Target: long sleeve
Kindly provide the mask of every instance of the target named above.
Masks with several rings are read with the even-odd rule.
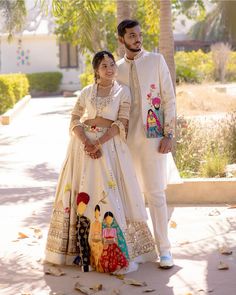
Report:
[[[170,133],[174,135],[175,130],[176,110],[176,100],[173,86],[169,70],[167,65],[162,55],[160,55],[160,65],[159,70],[160,84],[161,96],[163,100],[162,105],[163,103],[162,107],[164,112],[164,135],[166,135]]]

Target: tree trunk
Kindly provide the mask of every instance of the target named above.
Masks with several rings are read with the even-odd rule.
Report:
[[[160,0],[160,32],[159,45],[160,53],[162,53],[164,57],[169,68],[170,73],[172,80],[175,93],[176,91],[176,73],[175,69],[174,52],[174,40],[172,26],[171,0]],[[172,153],[175,158],[176,150],[176,138],[174,138]],[[177,125],[175,121],[175,134],[177,134],[176,131]]]
[[[117,24],[118,24],[122,21],[126,19],[130,19],[131,15],[131,7],[132,1],[130,0],[117,0]],[[125,52],[124,51],[123,45],[120,44],[120,42],[118,42],[118,47],[117,52],[119,57],[123,57]]]
[[[160,0],[160,32],[159,45],[160,53],[162,53],[166,61],[169,68],[174,88],[175,90],[176,78],[175,66],[174,57],[174,40],[172,26],[172,21],[171,4],[171,0]]]

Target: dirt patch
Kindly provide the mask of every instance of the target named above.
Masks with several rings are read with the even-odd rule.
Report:
[[[222,85],[218,84],[183,84],[176,87],[177,107],[177,114],[180,115],[190,116],[201,115],[213,114],[218,113],[222,113],[236,111],[236,84],[228,84],[225,88],[229,87],[232,89],[233,86],[235,86],[235,93],[228,93],[228,91],[220,91],[216,89]]]

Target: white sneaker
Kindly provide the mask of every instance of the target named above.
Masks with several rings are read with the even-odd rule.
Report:
[[[171,254],[169,251],[168,253],[164,253],[166,254],[160,256],[160,263],[159,261],[160,268],[167,269],[172,268],[174,265],[173,259]]]

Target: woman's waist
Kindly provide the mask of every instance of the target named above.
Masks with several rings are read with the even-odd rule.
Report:
[[[87,126],[95,128],[96,127],[109,128],[114,121],[112,120],[101,117],[97,117],[93,119],[89,119],[85,121],[84,120],[84,125]]]

